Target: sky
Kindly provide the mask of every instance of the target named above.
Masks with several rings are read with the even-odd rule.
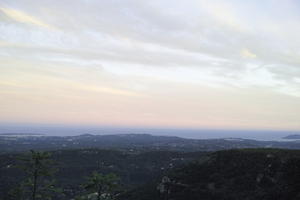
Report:
[[[150,0],[22,0],[0,0],[0,123],[13,123],[89,125],[153,127],[239,129],[300,130],[300,3],[296,0],[254,0],[250,1],[232,0]]]

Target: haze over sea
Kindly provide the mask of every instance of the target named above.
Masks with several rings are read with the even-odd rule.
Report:
[[[107,135],[110,134],[148,134],[166,136],[176,136],[184,138],[199,139],[231,138],[238,138],[260,140],[285,140],[281,138],[289,135],[296,134],[300,134],[300,131],[282,130],[253,130],[221,129],[217,129],[209,128],[201,129],[167,128],[139,127],[110,126],[79,126],[57,125],[41,124],[37,125],[27,124],[0,124],[0,133],[36,133],[45,135],[50,136],[71,136],[83,134]]]

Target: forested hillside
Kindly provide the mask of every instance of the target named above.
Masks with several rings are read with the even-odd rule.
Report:
[[[296,200],[300,199],[300,151],[293,151],[273,149],[247,149],[243,150],[232,150],[215,152],[205,161],[195,162],[179,169],[173,170],[159,182],[136,189],[121,196],[120,200],[151,200],[155,199],[190,200],[239,200],[243,199],[252,200]]]
[[[286,141],[261,141],[238,138],[202,139],[191,139],[169,136],[157,136],[146,134],[131,134],[109,135],[97,135],[85,134],[77,136],[43,136],[31,135],[27,136],[25,135],[10,134],[6,135],[0,135],[0,154],[6,153],[28,151],[31,149],[46,151],[56,150],[75,149],[97,148],[106,149],[113,149],[127,151],[155,151],[159,150],[168,151],[213,151],[237,148],[273,148],[296,149],[300,149],[300,142],[296,140]]]
[[[51,167],[55,167],[57,171],[54,175],[54,179],[57,181],[55,185],[62,189],[67,199],[79,195],[82,191],[81,185],[85,182],[87,177],[94,171],[100,172],[104,174],[113,173],[120,177],[122,189],[127,190],[159,178],[171,169],[181,166],[195,160],[206,156],[208,153],[198,152],[192,152],[188,153],[169,151],[151,151],[147,152],[133,151],[128,152],[128,151],[104,150],[98,149],[83,149],[79,150],[62,150],[50,152],[52,161]],[[30,153],[23,153],[21,154],[5,154],[0,156],[0,199],[6,197],[11,189],[17,186],[26,176],[20,167],[25,163],[21,159],[28,157]]]
[[[105,175],[113,173],[120,178],[120,186],[115,197],[120,200],[157,200],[162,199],[167,200],[238,200],[242,199],[255,200],[259,199],[278,200],[298,200],[300,196],[300,150],[266,149],[248,149],[219,151],[211,153],[197,152],[184,153],[171,151],[129,152],[109,150],[89,149],[82,150],[62,150],[50,152],[52,163],[49,167],[58,169],[53,178],[56,179],[54,186],[61,189],[60,194],[51,199],[66,200],[87,194],[83,186],[92,172],[98,172]],[[22,169],[17,167],[23,164],[22,158],[26,157],[28,154],[7,154],[0,156],[1,199],[11,200],[10,192],[27,176]]]

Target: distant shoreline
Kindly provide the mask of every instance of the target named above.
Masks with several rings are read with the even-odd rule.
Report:
[[[0,136],[45,136],[45,134],[37,133],[0,133]]]
[[[27,136],[31,137],[38,136],[36,137],[45,136],[73,136],[85,134],[102,135],[130,134],[149,134],[157,136],[175,136],[188,139],[209,139],[232,138],[240,138],[261,141],[290,141],[293,139],[287,139],[284,137],[291,135],[300,135],[300,131],[282,130],[235,130],[227,129],[223,130],[219,129],[169,129],[147,128],[125,127],[93,127],[67,126],[63,127],[57,126],[13,126],[8,126],[2,125],[0,128],[0,137],[7,137],[11,136],[22,137]]]

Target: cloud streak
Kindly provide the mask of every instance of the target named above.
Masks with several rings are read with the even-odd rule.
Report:
[[[168,109],[184,113],[184,108],[177,110],[177,106],[186,104],[182,97],[188,87],[194,90],[187,94],[192,101],[200,101],[193,107],[211,106],[209,100],[202,102],[197,98],[211,89],[216,89],[223,95],[220,100],[225,99],[230,102],[235,102],[235,98],[242,98],[245,92],[256,90],[250,97],[260,99],[265,98],[259,91],[268,91],[269,96],[284,99],[290,99],[294,106],[299,106],[294,99],[300,97],[300,41],[298,36],[300,32],[299,4],[295,1],[251,1],[243,2],[236,0],[222,1],[218,0],[158,1],[121,0],[105,1],[71,1],[64,0],[55,2],[48,0],[37,2],[32,0],[18,1],[10,0],[0,5],[0,70],[3,84],[17,80],[19,88],[16,92],[22,93],[22,84],[32,82],[26,91],[30,94],[41,96],[46,95],[37,89],[39,84],[46,90],[53,90],[51,84],[75,91],[92,99],[98,98],[100,94],[113,99],[114,104],[124,105],[117,108],[116,113],[125,111],[126,118],[138,118],[142,121],[154,116],[153,124],[158,123],[165,117],[170,117],[175,121],[193,121],[193,127],[206,117],[197,115],[191,118],[187,115],[172,118],[171,112],[165,115],[161,111],[163,105]],[[225,121],[229,124],[241,124],[243,120],[237,120],[242,114],[243,109],[232,108],[225,111],[204,112],[218,123]],[[173,99],[180,99],[173,104],[161,99],[160,96],[168,93],[173,87],[178,88],[181,83],[185,88],[179,89]],[[259,120],[263,114],[257,108],[263,109],[259,101],[255,101],[256,111],[247,120],[254,128],[256,123],[262,125],[252,117],[257,115]],[[151,107],[153,111],[141,108],[140,112],[132,107],[141,98],[145,105]],[[282,109],[283,116],[291,116],[289,106],[286,104],[286,112]],[[55,89],[54,95],[60,96],[62,91]],[[222,103],[216,101],[218,109],[222,110]],[[252,107],[251,102],[244,102],[245,107]],[[7,108],[13,106],[6,101]],[[1,85],[7,91],[9,86]],[[229,112],[236,113],[229,118]],[[106,104],[111,108],[111,104],[107,100]],[[232,90],[234,95],[227,97]],[[299,128],[293,123],[292,128]],[[283,120],[277,112],[278,119]],[[130,109],[136,113],[131,115]],[[264,114],[270,118],[272,114]],[[288,127],[286,119],[284,127]],[[292,115],[295,119],[300,116]],[[213,99],[214,95],[208,95]],[[114,96],[120,96],[118,100]]]
[[[27,14],[27,13],[14,9],[10,8],[0,7],[0,11],[5,14],[5,15],[9,17],[17,22],[19,22],[27,24],[33,25],[44,28],[51,29],[53,28],[49,25],[36,18],[32,16]]]

